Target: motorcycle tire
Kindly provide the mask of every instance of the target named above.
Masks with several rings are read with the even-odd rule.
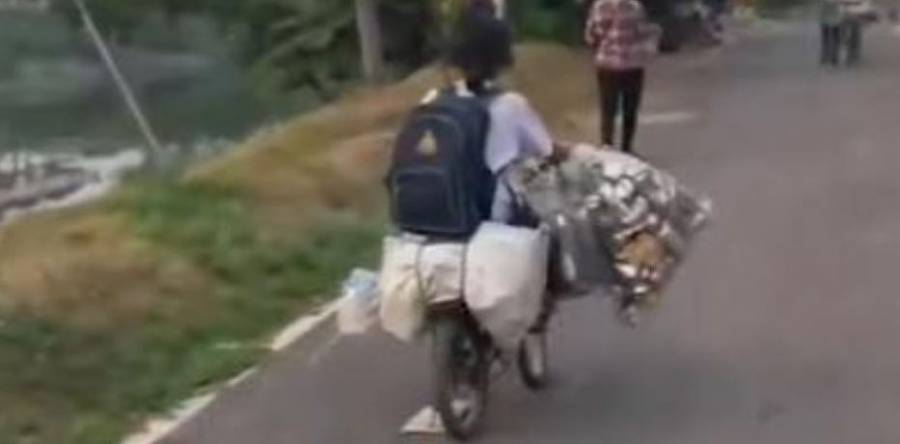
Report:
[[[486,411],[490,364],[487,350],[477,331],[473,328],[460,316],[442,316],[433,320],[433,335],[435,407],[442,420],[447,433],[453,438],[460,441],[466,441],[474,437],[481,431]]]
[[[529,389],[535,391],[539,391],[547,387],[549,379],[549,364],[547,338],[545,333],[530,333],[522,342],[519,347],[517,363],[521,379],[525,386]]]

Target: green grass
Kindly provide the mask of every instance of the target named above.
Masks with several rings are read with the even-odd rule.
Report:
[[[235,193],[214,185],[196,184],[176,185],[145,185],[133,190],[124,203],[135,217],[139,235],[157,244],[166,246],[183,256],[191,258],[202,268],[208,271],[229,288],[259,293],[259,297],[275,301],[304,299],[333,290],[335,282],[354,266],[361,264],[372,265],[377,259],[377,251],[383,231],[382,224],[364,224],[351,215],[332,214],[320,216],[310,225],[314,228],[281,235],[275,239],[263,239],[251,216],[252,211]]]
[[[263,339],[311,304],[330,293],[353,266],[374,264],[381,236],[381,224],[364,224],[347,215],[324,215],[317,228],[276,239],[262,239],[248,209],[234,192],[205,185],[134,184],[110,206],[129,215],[139,236],[172,257],[185,258],[209,276],[213,284],[209,296],[173,294],[160,299],[151,312],[137,322],[115,327],[115,331],[85,329],[18,312],[0,316],[0,441],[4,444],[94,444],[115,443],[147,415],[171,408],[176,402],[241,372],[261,358],[266,351]]]

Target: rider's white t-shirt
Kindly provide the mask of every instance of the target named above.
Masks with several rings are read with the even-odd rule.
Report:
[[[492,209],[492,219],[496,221],[507,222],[512,218],[514,200],[509,187],[505,182],[502,171],[516,160],[529,156],[546,157],[553,153],[553,141],[543,122],[524,96],[510,92],[493,99],[489,108],[491,120],[485,148],[486,164],[498,178],[497,188]]]
[[[496,221],[509,221],[512,215],[513,200],[509,187],[504,184],[503,170],[516,160],[529,156],[546,157],[553,153],[553,140],[542,120],[523,95],[512,92],[506,92],[492,99],[489,107],[490,125],[485,147],[485,160],[488,167],[498,178],[498,184],[492,209],[492,219]],[[439,90],[432,90],[423,98],[422,103],[427,103],[438,96]],[[471,94],[462,83],[458,82],[456,87],[460,95]]]
[[[525,156],[536,156],[543,157],[551,155],[553,143],[550,135],[542,121],[523,95],[510,92],[501,95],[492,100],[489,108],[491,120],[485,148],[486,161],[487,165],[495,174],[499,174],[502,170],[512,162]]]

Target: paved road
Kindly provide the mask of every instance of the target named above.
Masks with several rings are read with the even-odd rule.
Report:
[[[900,443],[900,200],[900,40],[886,32],[871,42],[866,65],[855,71],[821,71],[815,65],[815,28],[799,26],[769,36],[743,40],[715,57],[704,56],[663,64],[656,74],[655,94],[666,86],[668,99],[656,103],[657,111],[686,110],[699,113],[693,121],[645,126],[639,144],[649,156],[717,199],[718,215],[714,228],[704,236],[670,293],[666,304],[639,332],[621,330],[602,301],[589,300],[568,304],[559,318],[553,339],[556,380],[551,392],[528,394],[510,374],[494,389],[487,432],[480,442],[496,444],[587,443],[739,444],[744,443]],[[320,353],[315,336],[273,360],[262,374],[225,395],[220,401],[165,442],[169,444],[382,444],[432,441],[399,437],[397,430],[428,398],[426,350],[402,347],[382,337],[352,340]]]

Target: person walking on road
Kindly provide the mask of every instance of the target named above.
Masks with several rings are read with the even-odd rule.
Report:
[[[863,28],[868,20],[872,20],[871,16],[874,12],[871,3],[863,0],[842,0],[841,8],[842,24],[842,37],[846,45],[846,64],[850,66],[858,64],[861,57],[862,48]]]
[[[821,0],[820,11],[821,35],[821,51],[820,64],[827,66],[838,66],[840,62],[840,49],[842,38],[842,31],[843,17],[841,5],[838,0]]]
[[[847,51],[846,64],[850,66],[858,64],[860,62],[862,49],[862,24],[858,17],[849,17],[845,25]]]
[[[600,94],[601,122],[601,143],[606,147],[613,147],[615,140],[615,124],[620,111],[623,115],[621,150],[632,153],[645,79],[645,66],[656,52],[661,29],[647,19],[646,11],[639,0],[595,0],[591,8],[585,28],[585,41],[592,48]]]

